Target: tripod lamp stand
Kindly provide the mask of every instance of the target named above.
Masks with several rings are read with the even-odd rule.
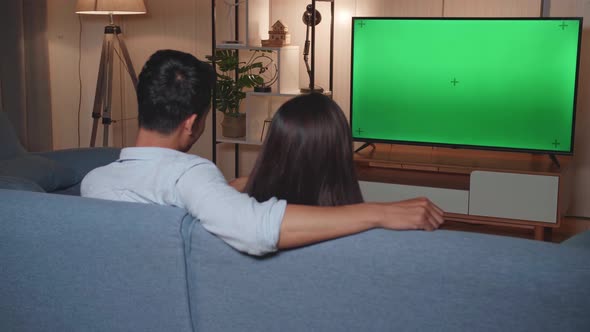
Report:
[[[95,146],[98,127],[98,121],[102,116],[102,123],[104,127],[103,138],[103,146],[108,146],[109,126],[112,122],[111,115],[112,89],[113,67],[115,44],[117,44],[122,54],[124,64],[131,78],[134,88],[137,86],[137,76],[133,67],[129,53],[125,44],[120,26],[114,24],[113,15],[122,15],[145,14],[146,8],[143,0],[78,0],[76,6],[76,14],[108,15],[110,19],[110,23],[104,28],[104,35],[95,95],[92,114],[93,122],[90,145],[91,148]]]

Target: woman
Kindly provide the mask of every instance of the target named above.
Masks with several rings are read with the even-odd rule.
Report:
[[[363,201],[353,161],[352,139],[348,124],[340,107],[331,99],[321,94],[314,93],[296,97],[283,104],[274,116],[267,136],[252,172],[246,184],[244,191],[259,201],[265,201],[272,197],[286,200],[292,204],[331,206],[359,203]]]

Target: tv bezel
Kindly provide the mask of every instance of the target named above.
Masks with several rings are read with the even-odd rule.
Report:
[[[350,128],[353,140],[354,142],[375,143],[381,143],[405,145],[411,145],[435,147],[443,147],[457,149],[469,149],[526,153],[558,155],[573,155],[574,151],[575,130],[577,107],[578,86],[580,70],[580,58],[582,45],[583,17],[383,17],[353,16],[351,30],[351,45],[350,96]],[[446,21],[456,20],[473,21],[497,21],[501,20],[520,21],[545,21],[574,20],[579,21],[576,67],[572,116],[570,147],[569,151],[548,150],[519,148],[514,148],[499,146],[483,146],[475,145],[429,142],[407,141],[391,139],[380,139],[366,138],[355,136],[353,122],[353,102],[354,62],[355,22],[358,20],[426,20],[431,21],[435,20]]]

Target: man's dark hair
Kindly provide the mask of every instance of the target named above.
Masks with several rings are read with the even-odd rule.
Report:
[[[293,98],[282,105],[273,118],[269,131],[255,165],[246,185],[245,192],[262,202],[274,197],[286,199],[288,203],[321,206],[333,206],[358,203],[363,201],[353,161],[352,137],[346,118],[338,105],[328,97],[320,94],[309,94]]]
[[[193,114],[198,114],[197,122],[203,119],[210,106],[211,94],[215,79],[214,69],[208,64],[200,61],[191,54],[173,50],[159,50],[152,55],[144,66],[139,76],[137,91],[139,126],[144,129],[153,130],[163,134],[169,134],[177,128],[181,122]]]

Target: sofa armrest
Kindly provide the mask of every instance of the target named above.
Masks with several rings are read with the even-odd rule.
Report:
[[[32,154],[44,157],[54,161],[77,172],[81,180],[86,174],[95,168],[111,163],[119,158],[120,148],[73,148],[46,152],[32,153]]]
[[[562,242],[561,244],[566,246],[586,249],[590,249],[590,230],[586,230],[586,231],[578,234]]]
[[[37,192],[45,192],[45,190],[35,182],[25,178],[8,176],[4,176],[0,175],[0,189],[17,190]]]

